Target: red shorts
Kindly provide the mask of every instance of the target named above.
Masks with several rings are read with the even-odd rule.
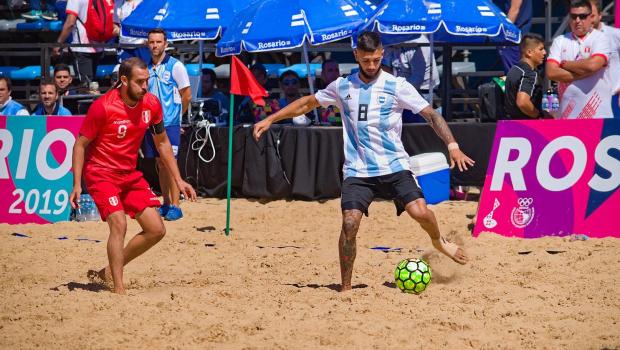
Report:
[[[158,198],[152,191],[147,181],[143,178],[143,174],[137,170],[129,172],[117,172],[107,171],[99,169],[84,170],[84,179],[89,193],[92,197],[99,211],[101,217],[104,222],[111,213],[118,211],[123,211],[133,219],[136,214],[141,212],[148,207],[159,207],[161,204]]]

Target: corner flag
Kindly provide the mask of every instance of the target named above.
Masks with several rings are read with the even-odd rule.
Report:
[[[250,70],[236,56],[232,56],[231,61],[231,71],[230,94],[250,96],[254,103],[258,105],[264,106],[265,102],[262,97],[268,96],[267,91],[258,83]]]

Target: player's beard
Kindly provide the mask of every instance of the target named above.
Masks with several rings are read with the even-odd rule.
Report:
[[[375,74],[372,75],[363,70],[361,66],[359,66],[359,74],[366,80],[371,81],[377,78],[381,70],[382,69],[378,69]]]
[[[128,89],[127,92],[128,97],[133,101],[138,102],[143,98],[147,91],[143,89],[139,89],[138,92],[131,90],[133,89]]]

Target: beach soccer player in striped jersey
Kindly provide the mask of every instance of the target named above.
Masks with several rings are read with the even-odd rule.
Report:
[[[420,95],[413,86],[403,78],[398,78],[380,69],[383,52],[379,33],[365,32],[359,36],[354,54],[360,71],[345,78],[339,78],[314,95],[302,97],[254,126],[254,136],[257,141],[271,124],[280,120],[305,114],[317,107],[335,105],[340,109],[342,117],[345,161],[343,167],[344,178],[341,197],[342,225],[339,243],[339,251],[342,283],[340,291],[350,291],[353,265],[356,255],[356,237],[363,214],[368,215],[368,208],[375,196],[380,195],[394,199],[398,215],[405,211],[418,222],[429,235],[435,248],[459,264],[467,263],[468,257],[462,248],[442,237],[434,213],[429,210],[409,164],[409,157],[401,141],[402,113],[405,108],[423,116],[448,147],[452,168],[455,164],[462,171],[474,165],[474,161],[461,152],[445,120]]]
[[[153,95],[147,92],[149,74],[145,62],[135,57],[122,62],[119,69],[119,80],[116,86],[92,104],[84,120],[73,149],[72,165],[74,173],[73,189],[70,195],[70,201],[73,208],[77,208],[81,191],[82,173],[88,190],[99,210],[102,219],[108,223],[110,231],[107,246],[109,265],[98,271],[89,271],[88,275],[92,279],[99,279],[107,283],[114,282],[114,293],[125,294],[123,283],[123,266],[146,251],[163,238],[166,231],[161,217],[157,209],[161,204],[158,198],[151,190],[142,173],[136,170],[137,156],[146,131],[152,133],[155,144],[163,162],[183,194],[191,200],[195,200],[196,196],[194,189],[182,179],[162,120],[162,110],[159,100]],[[124,246],[127,225],[126,214],[138,221],[142,231],[136,235]]]

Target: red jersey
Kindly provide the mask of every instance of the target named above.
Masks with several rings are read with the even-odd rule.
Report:
[[[162,122],[162,109],[159,101],[152,93],[147,93],[137,105],[133,107],[127,106],[121,98],[119,88],[115,88],[96,100],[90,107],[79,133],[92,141],[88,147],[86,157],[86,166],[93,166],[115,171],[130,171],[136,169],[138,151],[141,145],[146,131],[149,126]]]

